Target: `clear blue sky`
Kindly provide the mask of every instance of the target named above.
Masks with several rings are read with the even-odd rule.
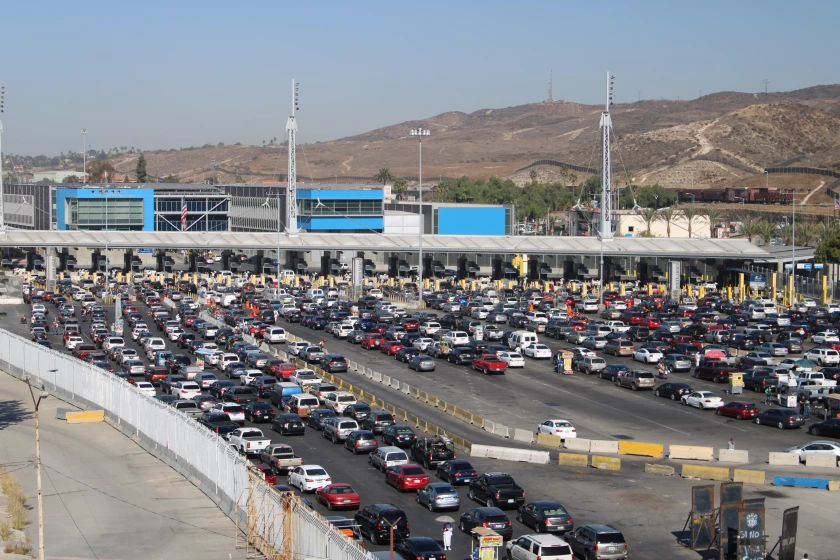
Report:
[[[500,1],[349,2],[231,1],[45,2],[4,2],[2,9],[0,84],[6,85],[3,152],[36,155],[82,149],[81,128],[88,128],[88,145],[100,150],[123,145],[145,149],[174,148],[220,142],[256,144],[275,136],[282,141],[290,103],[290,79],[301,81],[300,142],[328,140],[454,110],[468,112],[545,100],[549,69],[554,69],[554,97],[584,103],[602,103],[606,69],[617,75],[616,96],[619,103],[642,98],[691,98],[718,90],[761,91],[766,77],[773,92],[838,82],[837,39],[840,5],[836,0],[793,2],[777,0],[691,3],[667,1],[510,2]]]

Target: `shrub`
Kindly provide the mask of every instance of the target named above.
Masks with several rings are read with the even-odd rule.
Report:
[[[0,537],[4,540],[8,539],[11,534],[12,527],[8,520],[3,520],[5,521],[0,522]]]

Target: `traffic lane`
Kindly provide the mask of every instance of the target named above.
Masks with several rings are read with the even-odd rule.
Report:
[[[362,350],[359,346],[328,338],[328,348],[420,389],[496,421],[505,421],[505,414],[509,424],[531,430],[547,418],[564,418],[574,423],[580,437],[615,439],[617,435],[666,441],[689,436],[708,435],[718,446],[729,439],[733,430],[741,434],[746,428],[717,417],[709,411],[699,411],[643,392],[637,393],[597,378],[579,375],[567,376],[555,373],[549,361],[528,359],[524,369],[508,369],[505,375],[486,376],[466,366],[456,366],[445,360],[437,360],[436,372],[414,372],[395,360],[377,351]],[[287,330],[301,337],[314,338],[320,333],[292,323]],[[342,375],[358,386],[379,387],[383,385],[350,374]]]

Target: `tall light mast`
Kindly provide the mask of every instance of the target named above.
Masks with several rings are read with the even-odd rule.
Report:
[[[292,112],[287,121],[286,130],[288,134],[288,175],[287,173],[288,184],[286,202],[287,206],[286,219],[286,232],[290,235],[296,235],[299,233],[297,221],[296,180],[296,137],[297,127],[295,115],[299,109],[298,104],[298,92],[299,84],[292,78]],[[279,230],[280,224],[277,225]]]
[[[599,232],[602,239],[609,239],[613,237],[613,227],[612,220],[613,216],[612,205],[610,139],[611,122],[610,107],[613,103],[613,87],[614,77],[607,71],[606,90],[606,104],[600,120],[600,126],[602,134],[602,149],[601,168],[602,172]]]

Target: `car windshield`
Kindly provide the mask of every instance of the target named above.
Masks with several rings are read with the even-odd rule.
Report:
[[[450,468],[454,470],[472,470],[473,468],[471,464],[465,461],[450,461],[449,464]]]
[[[555,516],[568,515],[568,512],[561,506],[551,506],[542,509],[542,513],[547,516]]]
[[[309,469],[305,471],[308,476],[323,476],[327,474],[325,470],[320,468],[316,468],[312,469]]]
[[[417,467],[408,467],[403,469],[403,474],[408,475],[421,475],[425,474],[425,473],[421,468]]]
[[[232,413],[240,413],[244,412],[242,407],[237,405],[238,406],[228,406],[224,408],[224,412],[229,414]]]
[[[403,435],[413,434],[413,430],[407,427],[400,427],[402,428],[397,428],[395,429],[396,433]]]
[[[335,494],[350,494],[354,493],[353,489],[350,487],[332,487],[330,493]]]

